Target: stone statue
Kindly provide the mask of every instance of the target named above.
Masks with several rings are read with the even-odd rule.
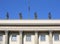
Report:
[[[9,13],[7,11],[6,18],[7,19],[9,19]]]
[[[19,13],[19,18],[22,19],[22,13]]]
[[[34,15],[34,19],[37,19],[37,13],[35,11]]]
[[[51,12],[49,12],[48,15],[48,19],[51,19]]]

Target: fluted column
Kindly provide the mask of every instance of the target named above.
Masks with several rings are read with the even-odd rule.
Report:
[[[19,31],[20,39],[20,44],[24,43],[23,42],[22,39],[22,31]]]
[[[36,30],[35,35],[35,44],[39,44],[38,39],[38,32]]]
[[[53,44],[52,32],[53,31],[49,31],[49,44]]]
[[[8,37],[8,31],[5,31],[5,44],[8,44],[8,40],[9,42]]]

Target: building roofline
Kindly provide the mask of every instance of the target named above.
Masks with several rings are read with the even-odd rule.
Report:
[[[60,20],[0,20],[0,25],[60,25]]]

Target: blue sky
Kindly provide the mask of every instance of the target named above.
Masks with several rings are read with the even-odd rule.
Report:
[[[30,0],[30,10],[31,8],[30,13],[30,19],[34,19],[34,12],[37,12],[38,16],[38,19],[48,19],[48,12],[51,12],[52,16],[52,19],[60,19],[60,0]],[[10,19],[19,19],[19,15],[17,15],[21,12],[22,12],[23,18],[24,19],[28,19],[28,0],[0,0],[0,19],[5,19],[6,17],[6,13],[9,12]]]

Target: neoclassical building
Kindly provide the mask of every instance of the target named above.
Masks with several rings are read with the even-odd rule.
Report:
[[[0,44],[60,44],[60,20],[0,20]]]

